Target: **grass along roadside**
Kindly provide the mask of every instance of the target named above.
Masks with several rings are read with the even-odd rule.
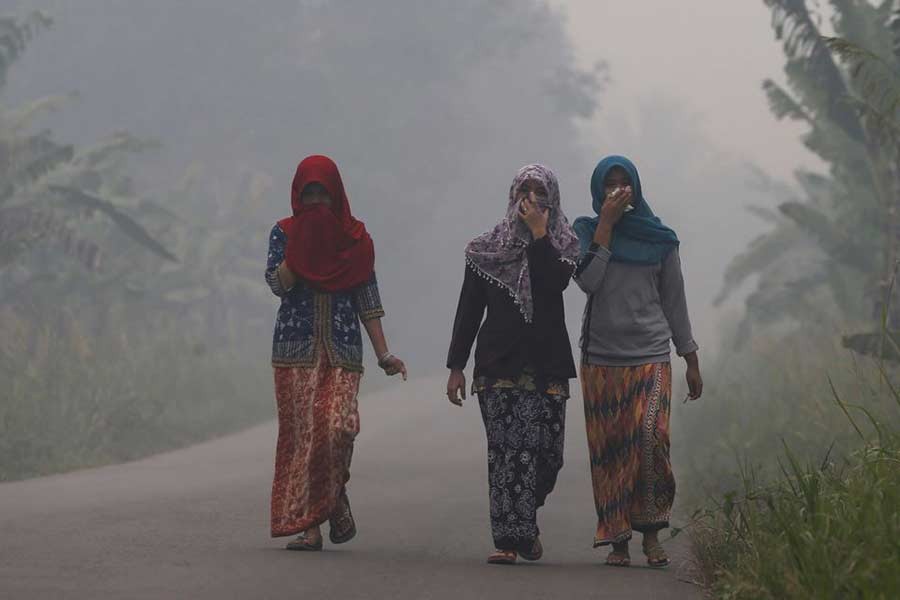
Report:
[[[900,590],[900,436],[892,422],[879,422],[862,407],[847,406],[835,392],[834,399],[858,435],[857,449],[836,458],[829,447],[824,447],[821,462],[799,460],[785,444],[778,476],[764,479],[755,468],[745,465],[740,471],[740,486],[695,513],[690,528],[694,558],[699,576],[715,597],[734,599],[831,598],[895,598]],[[862,413],[874,433],[867,435],[861,421],[852,415]],[[890,391],[900,407],[900,396]]]
[[[30,374],[26,368],[8,374],[6,385],[0,393],[0,481],[12,481],[90,467],[129,461],[229,434],[276,417],[271,369],[263,353],[258,361],[227,351],[198,356],[177,342],[168,347],[156,347],[135,356],[121,356],[114,360],[78,361],[67,355],[49,357],[47,368]],[[368,368],[359,390],[362,398],[394,383],[375,368]]]

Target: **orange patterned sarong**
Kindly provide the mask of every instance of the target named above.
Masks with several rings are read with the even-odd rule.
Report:
[[[675,494],[675,483],[669,457],[669,424],[671,389],[671,365],[666,362],[629,367],[608,367],[583,364],[581,374],[594,496],[598,520],[594,541],[594,547],[630,539],[632,531],[651,532],[667,527]]]

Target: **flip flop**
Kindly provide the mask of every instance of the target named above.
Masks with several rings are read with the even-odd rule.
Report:
[[[307,532],[302,532],[298,537],[287,544],[285,549],[295,551],[321,551],[323,547],[323,541],[320,534],[315,541],[310,541]]]
[[[647,559],[647,564],[652,568],[661,569],[667,567],[670,563],[669,557],[658,541],[654,544],[649,545],[643,545],[643,549]]]
[[[515,551],[497,549],[488,557],[487,561],[489,564],[508,565],[512,565],[516,563],[517,555]]]
[[[605,565],[616,567],[630,567],[630,555],[628,554],[627,545],[625,550],[613,549],[608,555],[605,561]]]
[[[342,544],[348,542],[356,536],[357,530],[346,492],[340,495],[337,506],[329,521],[330,528],[329,533],[330,541],[334,544]]]

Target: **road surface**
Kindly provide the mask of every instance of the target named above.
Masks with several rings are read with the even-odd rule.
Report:
[[[471,398],[461,410],[448,404],[442,393],[444,381],[431,378],[396,385],[360,398],[362,431],[357,441],[349,491],[360,535],[350,543],[315,554],[283,551],[286,540],[268,538],[268,505],[277,425],[270,423],[231,436],[137,462],[0,485],[0,598],[102,599],[311,598],[520,599],[555,598],[668,599],[702,598],[702,590],[686,581],[687,541],[683,535],[665,543],[675,563],[666,572],[645,568],[637,537],[632,546],[633,568],[625,569],[602,566],[605,550],[591,549],[594,519],[580,397],[569,400],[565,465],[556,489],[539,516],[546,555],[541,561],[508,567],[487,565],[484,561],[491,548],[486,483],[485,441],[477,405]]]

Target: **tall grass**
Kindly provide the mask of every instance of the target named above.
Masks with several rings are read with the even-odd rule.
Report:
[[[779,337],[756,339],[747,347],[735,352],[725,352],[704,366],[706,384],[703,398],[698,402],[674,406],[672,459],[678,470],[680,503],[689,505],[740,486],[741,479],[736,466],[741,461],[764,477],[777,476],[785,442],[799,460],[817,462],[832,447],[832,455],[844,455],[857,447],[858,435],[834,401],[831,387],[876,414],[890,414],[892,401],[880,379],[877,365],[857,357],[841,347],[837,337],[827,331],[804,329]],[[865,418],[860,424],[866,433],[875,433]]]
[[[0,482],[131,460],[239,430],[275,417],[272,373],[269,361],[271,328],[254,322],[241,329],[240,335],[221,339],[219,345],[196,341],[197,330],[183,321],[153,320],[153,327],[142,324],[140,335],[106,335],[89,339],[55,328],[39,333],[29,328],[29,343],[15,343],[20,353],[5,352],[0,343],[0,467]],[[363,377],[363,394],[386,385],[384,378]]]
[[[717,597],[734,599],[835,598],[897,598],[900,591],[900,445],[895,434],[865,447],[840,461],[802,465],[787,451],[782,475],[767,484],[751,471],[745,472],[741,489],[726,494],[720,502],[698,513],[691,531],[694,555],[704,581]]]
[[[226,433],[273,416],[270,370],[263,351],[250,361],[246,352],[225,351],[202,353],[176,339],[167,343],[151,343],[117,355],[106,354],[81,360],[62,348],[52,349],[39,370],[23,367],[8,375],[0,396],[0,481],[26,478],[90,466],[129,460]]]
[[[900,432],[897,428],[900,398],[882,364],[859,363],[845,353],[831,369],[774,371],[771,378],[758,377],[760,390],[776,394],[781,403],[761,400],[765,407],[741,429],[733,431],[732,447],[741,460],[737,473],[712,486],[715,495],[695,514],[690,528],[694,555],[700,577],[716,597],[733,599],[830,598],[900,598]],[[798,356],[777,352],[772,356],[789,361],[789,365],[818,363],[832,357],[834,348],[821,346]],[[792,389],[799,393],[804,383],[806,391],[793,396],[783,393]]]

